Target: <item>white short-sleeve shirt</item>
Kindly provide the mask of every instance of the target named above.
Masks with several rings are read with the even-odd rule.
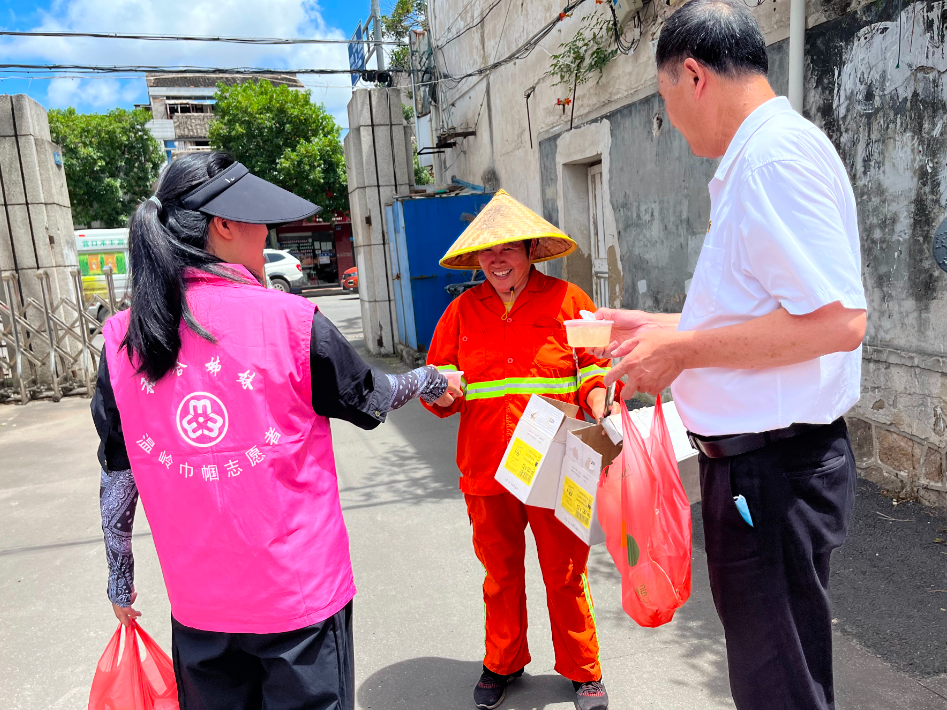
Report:
[[[784,307],[792,315],[808,314],[835,301],[850,309],[866,309],[854,195],[843,165],[829,139],[816,127],[794,111],[784,96],[767,101],[746,118],[731,142],[710,184],[711,220],[683,310],[679,331],[696,331],[738,324]],[[713,368],[685,370],[672,385],[673,396],[685,425],[695,433],[708,436],[767,431],[799,423],[830,423],[849,410],[860,397],[861,349],[836,353],[795,365],[756,370]]]

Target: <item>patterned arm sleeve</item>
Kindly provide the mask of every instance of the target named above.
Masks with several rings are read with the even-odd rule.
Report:
[[[109,471],[103,468],[101,477],[100,496],[100,504],[107,559],[109,569],[108,588],[108,597],[112,603],[122,607],[131,607],[134,581],[134,561],[131,542],[133,525],[139,494],[131,470]]]
[[[391,386],[391,393],[388,405],[388,412],[403,406],[412,399],[419,397],[425,402],[432,403],[441,397],[447,389],[448,385],[446,377],[433,366],[425,366],[402,375],[387,375]]]

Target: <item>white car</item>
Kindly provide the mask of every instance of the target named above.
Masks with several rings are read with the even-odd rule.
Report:
[[[301,292],[306,280],[300,261],[286,251],[270,249],[264,249],[265,262],[265,274],[272,288],[282,291],[297,294]]]

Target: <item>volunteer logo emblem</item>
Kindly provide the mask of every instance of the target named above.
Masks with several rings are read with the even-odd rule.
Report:
[[[214,395],[204,392],[196,392],[187,396],[181,403],[178,409],[176,419],[178,431],[186,442],[194,446],[204,448],[212,446],[222,440],[228,431],[229,419],[227,411],[222,402]]]

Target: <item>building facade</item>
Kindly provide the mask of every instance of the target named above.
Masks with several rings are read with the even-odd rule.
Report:
[[[679,3],[647,1],[621,33],[636,48],[609,61],[601,75],[580,86],[554,85],[553,59],[592,13],[610,14],[607,3],[586,2],[556,24],[531,52],[518,51],[562,10],[554,0],[494,3],[488,0],[430,0],[429,21],[435,47],[437,88],[432,114],[444,152],[435,156],[438,174],[504,189],[570,234],[580,246],[573,256],[548,264],[548,271],[582,286],[598,304],[667,312],[681,311],[701,247],[710,211],[707,187],[717,162],[694,157],[682,136],[669,124],[658,90],[653,49],[664,21]],[[899,494],[947,506],[944,454],[947,446],[947,280],[930,255],[936,226],[947,216],[947,3],[888,0],[807,0],[804,51],[803,114],[828,134],[848,169],[858,201],[869,322],[864,351],[863,398],[848,418],[861,474]],[[763,0],[753,10],[768,41],[771,83],[778,94],[788,92],[790,1]],[[472,72],[515,54],[516,58],[483,74]]]
[[[210,150],[209,132],[213,117],[215,96],[218,84],[230,86],[250,81],[267,80],[274,84],[285,85],[302,92],[306,89],[295,75],[190,74],[156,73],[146,75],[149,103],[140,107],[150,111],[153,116],[147,127],[164,148],[167,161],[171,161],[176,155],[192,151]]]

